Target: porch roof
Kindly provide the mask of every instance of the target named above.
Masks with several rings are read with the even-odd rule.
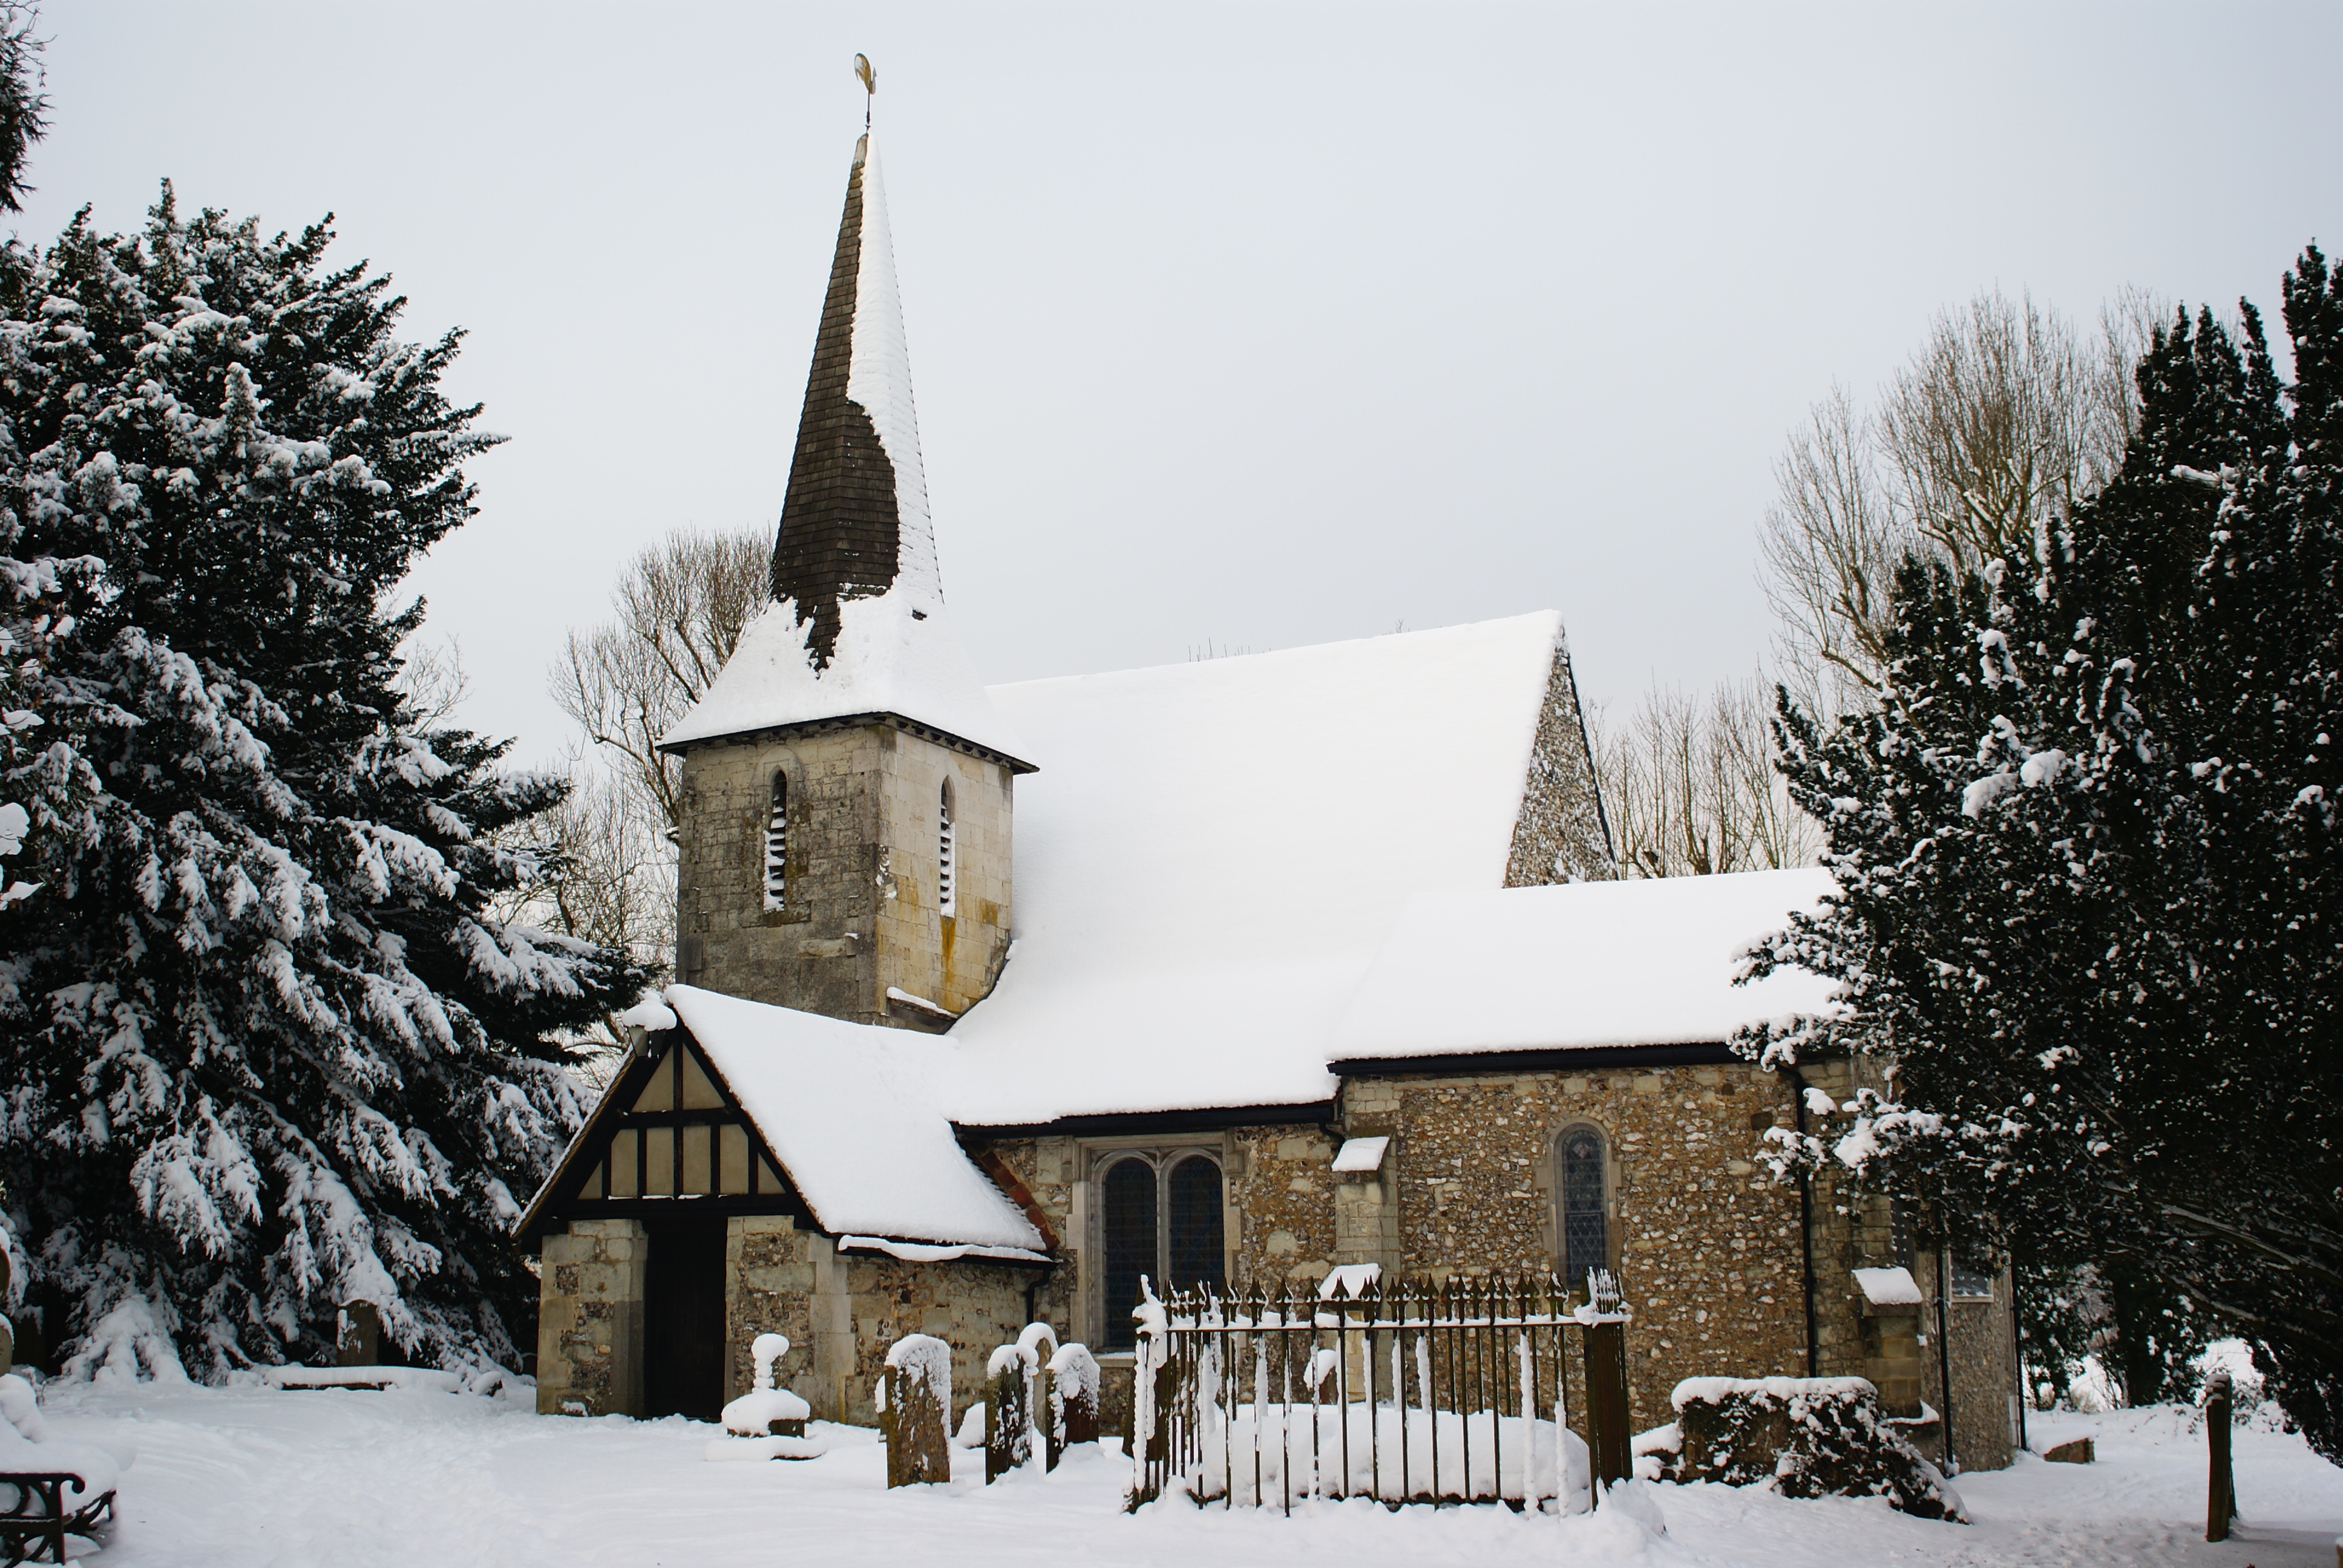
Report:
[[[1041,1258],[1047,1242],[1031,1222],[966,1153],[929,1089],[935,1040],[917,1033],[861,1025],[675,984],[663,995],[770,1149],[821,1229],[836,1235],[947,1247],[1013,1250],[1023,1261]]]

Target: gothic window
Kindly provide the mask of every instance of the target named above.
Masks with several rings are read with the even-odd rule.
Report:
[[[1574,1292],[1585,1290],[1588,1271],[1610,1267],[1604,1141],[1600,1131],[1587,1125],[1566,1129],[1556,1144],[1558,1216],[1564,1276]]]
[[[1160,1295],[1172,1289],[1225,1285],[1222,1171],[1216,1159],[1200,1151],[1164,1153],[1126,1152],[1109,1157],[1099,1183],[1103,1329],[1100,1342],[1109,1349],[1131,1349],[1136,1341],[1131,1313],[1140,1302],[1142,1275]]]
[[[956,915],[955,876],[955,860],[956,835],[952,786],[947,779],[940,788],[939,823],[939,896],[940,914],[948,917]]]
[[[1949,1282],[1948,1296],[1954,1301],[1971,1300],[1991,1301],[1994,1297],[1994,1272],[1986,1267],[1956,1252],[1947,1254]]]
[[[785,776],[777,771],[773,777],[764,851],[764,908],[767,912],[779,912],[784,909],[787,874],[787,790]]]

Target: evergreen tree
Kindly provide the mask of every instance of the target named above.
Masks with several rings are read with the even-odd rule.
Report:
[[[1832,1132],[1788,1151],[1794,1160],[1837,1159],[1966,1224],[1976,1241],[2039,1259],[2090,1258],[2162,1303],[2130,1377],[2167,1383],[2161,1353],[2193,1338],[2198,1314],[2252,1341],[2271,1388],[2326,1452],[2343,1453],[2343,1318],[2334,1291],[2343,1270],[2343,1098],[2334,1002],[2338,975],[2334,737],[2343,718],[2343,280],[2313,248],[2284,284],[2298,382],[2282,386],[2250,305],[2236,338],[2205,314],[2158,335],[2139,370],[2143,422],[2117,478],[2020,561],[1995,561],[1975,575],[1911,561],[1897,576],[1892,662],[1877,712],[1824,732],[1784,700],[1780,733],[1794,795],[1825,821],[1840,900],[1777,941],[1759,967],[1793,960],[1846,980],[1851,1013],[1751,1042],[1784,1053],[1831,1042],[1875,1053],[1892,1066],[1886,1092],[1859,1094]]]
[[[36,35],[37,7],[8,1],[0,4],[0,208],[13,213],[22,210],[22,197],[32,189],[24,177],[32,145],[46,135],[48,101],[41,89],[45,74],[38,60],[45,43]]]
[[[422,347],[394,335],[402,303],[365,265],[327,269],[326,227],[265,240],[253,222],[178,213],[168,186],[142,234],[100,236],[82,215],[53,246],[0,254],[0,515],[17,591],[15,656],[10,784],[37,819],[25,855],[42,890],[0,912],[0,1171],[12,1227],[69,1332],[151,1318],[200,1372],[323,1353],[340,1302],[370,1300],[407,1352],[444,1362],[514,1361],[535,1303],[509,1226],[582,1113],[566,1038],[635,990],[641,976],[620,953],[495,920],[489,901],[542,869],[495,836],[558,802],[558,781],[496,771],[501,747],[458,729],[426,729],[399,696],[397,648],[422,614],[384,605],[418,555],[474,511],[463,463],[494,441],[439,390],[458,335]]]

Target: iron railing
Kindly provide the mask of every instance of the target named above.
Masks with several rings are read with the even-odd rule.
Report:
[[[1614,1370],[1621,1336],[1586,1331],[1624,1322],[1609,1276],[1596,1275],[1594,1305],[1571,1306],[1559,1274],[1383,1281],[1356,1282],[1340,1272],[1322,1289],[1178,1292],[1161,1302],[1150,1291],[1141,1304],[1134,1396],[1134,1506],[1178,1487],[1198,1502],[1291,1508],[1296,1499],[1370,1496],[1390,1505],[1486,1503],[1574,1509],[1586,1490],[1587,1445],[1570,1430],[1574,1392],[1596,1389],[1587,1414],[1606,1414],[1614,1384],[1624,1423],[1624,1362]],[[1574,1379],[1569,1353],[1574,1334],[1590,1353]]]

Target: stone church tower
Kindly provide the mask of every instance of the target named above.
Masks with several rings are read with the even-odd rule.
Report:
[[[772,560],[770,605],[749,625],[725,668],[662,747],[682,758],[683,820],[678,906],[678,978],[735,996],[861,1022],[938,1030],[989,990],[1005,958],[1010,934],[1013,776],[1032,770],[960,654],[945,611],[926,492],[880,162],[868,135],[857,146]]]

